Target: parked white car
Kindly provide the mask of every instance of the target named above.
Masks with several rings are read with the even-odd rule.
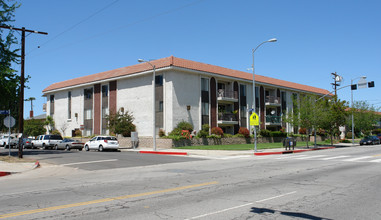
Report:
[[[93,138],[90,141],[86,142],[84,147],[86,151],[93,150],[103,151],[104,150],[118,150],[119,146],[119,143],[116,137],[110,136],[97,136]]]
[[[5,135],[1,137],[0,140],[0,146],[3,146],[5,149],[8,145],[8,138],[9,136],[7,135]],[[16,146],[18,143],[18,138],[17,138],[10,136],[10,143],[11,147]]]
[[[35,148],[41,148],[45,150],[46,149],[53,149],[55,146],[57,144],[63,140],[63,138],[59,135],[41,135],[36,138],[37,139],[32,141],[32,147]]]

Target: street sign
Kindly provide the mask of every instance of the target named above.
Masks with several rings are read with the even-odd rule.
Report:
[[[14,126],[16,121],[15,120],[12,116],[7,116],[4,120],[4,125],[9,128]]]
[[[366,79],[363,79],[363,78],[359,80],[358,83],[358,89],[367,88],[368,87],[368,83],[367,83]]]
[[[80,130],[84,130],[84,125],[80,125]]]
[[[9,110],[0,110],[0,114],[9,115]]]
[[[259,124],[259,118],[257,114],[253,112],[251,116],[250,117],[250,125],[253,126],[258,126]]]

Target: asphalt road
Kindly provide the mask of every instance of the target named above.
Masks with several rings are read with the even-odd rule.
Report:
[[[185,161],[135,167],[124,167],[113,169],[87,170],[76,167],[57,165],[36,170],[23,174],[0,178],[0,218],[29,219],[201,219],[381,219],[381,211],[379,207],[381,195],[379,188],[381,184],[381,146],[367,146],[317,151],[295,154],[263,156],[254,156],[243,158],[231,157],[233,158]],[[154,157],[164,157],[159,154]],[[175,157],[191,159],[187,157]]]
[[[59,150],[24,149],[23,154],[24,158],[32,158],[38,160],[42,163],[46,163],[70,167],[87,170],[97,170],[121,168],[146,166],[169,163],[185,162],[187,161],[202,160],[197,158],[168,156],[169,155],[162,156],[147,154],[139,154],[138,152],[126,151],[122,152],[116,151],[106,151],[102,152],[94,151],[83,151],[73,150],[69,151]],[[8,149],[1,149],[0,153],[8,155]],[[12,148],[12,155],[17,156],[17,150]]]

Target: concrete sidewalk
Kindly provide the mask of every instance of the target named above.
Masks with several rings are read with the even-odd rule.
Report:
[[[337,148],[346,147],[359,146],[359,144],[351,145],[353,144],[345,144],[341,143],[333,146],[320,146],[315,149],[312,145],[310,148],[302,147],[297,147],[293,150],[285,150],[284,148],[260,149],[255,152],[252,150],[230,151],[231,150],[204,150],[182,149],[158,149],[155,151],[151,148],[140,147],[136,149],[124,148],[119,149],[122,151],[130,151],[142,153],[147,154],[153,154],[176,155],[188,156],[221,157],[236,156],[249,155],[258,156],[278,154],[286,154],[297,153],[316,150],[330,149]],[[0,177],[12,174],[26,172],[34,169],[40,167],[40,162],[11,163],[0,161]]]
[[[25,172],[39,167],[40,165],[38,161],[34,162],[30,162],[20,163],[19,162],[15,163],[10,163],[2,161],[0,161],[0,177],[2,176],[6,176],[12,174]]]
[[[258,149],[256,153],[254,150],[242,150],[238,151],[228,150],[204,150],[182,149],[178,149],[174,148],[168,149],[158,149],[154,152],[152,148],[141,147],[134,149],[121,149],[121,151],[131,151],[148,154],[155,154],[178,155],[186,155],[190,156],[194,155],[199,156],[229,156],[250,155],[261,156],[266,155],[279,154],[298,153],[308,151],[320,150],[338,148],[342,147],[346,147],[359,146],[358,144],[353,145],[351,144],[339,143],[341,144],[335,144],[333,147],[329,145],[325,146],[319,146],[315,148],[311,145],[309,148],[305,147],[297,147],[293,150],[285,150],[285,148],[260,149]]]

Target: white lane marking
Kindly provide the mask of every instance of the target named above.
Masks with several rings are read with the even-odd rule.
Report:
[[[377,160],[372,160],[368,162],[381,162],[381,159],[375,159]]]
[[[291,192],[284,194],[276,196],[270,198],[264,199],[257,201],[256,202],[258,203],[266,201],[273,199],[282,197],[288,195],[296,193],[298,191],[294,191],[292,192]]]
[[[107,160],[101,160],[95,161],[79,162],[75,163],[61,164],[61,166],[68,166],[72,165],[85,164],[96,163],[107,162],[116,161],[119,159],[111,159]]]
[[[313,155],[315,156],[310,156],[304,157],[294,158],[297,159],[313,159],[321,157],[324,157],[328,155]]]
[[[229,159],[233,159],[246,158],[253,157],[250,155],[241,155],[237,156],[231,156],[220,158],[221,159],[225,160]]]
[[[343,158],[350,157],[348,156],[337,156],[333,157],[324,158],[321,160],[330,160]]]
[[[358,157],[349,159],[341,160],[344,161],[356,161],[364,159],[372,158],[372,156],[364,156],[362,157]]]
[[[200,215],[195,217],[189,218],[192,219],[197,219],[212,215],[224,212],[235,209],[240,208],[246,206],[253,205],[253,203],[249,203],[242,205],[229,208],[214,212],[205,214],[204,215]]]
[[[275,158],[276,159],[292,159],[302,157],[309,156],[307,155],[302,155],[304,154],[298,155],[290,155],[286,154],[284,155],[283,155],[279,157]]]
[[[186,220],[193,219],[197,219],[212,215],[217,214],[239,208],[255,204],[253,203],[248,203],[246,204],[245,204],[229,208],[213,212],[197,216],[188,219]],[[273,199],[282,197],[288,195],[296,193],[296,191],[293,191],[288,193],[276,196],[261,200],[256,201],[257,203],[267,201]]]

